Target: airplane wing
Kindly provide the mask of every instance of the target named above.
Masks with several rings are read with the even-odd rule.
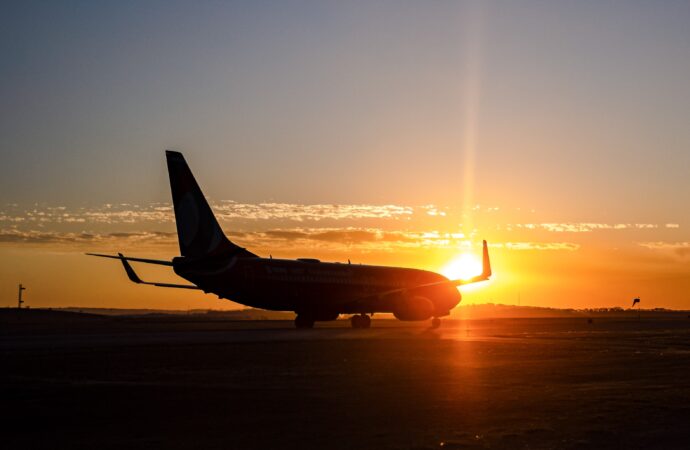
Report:
[[[174,288],[193,289],[198,290],[202,289],[193,285],[187,285],[153,282],[148,282],[141,280],[129,263],[128,261],[133,261],[161,265],[172,266],[172,262],[168,261],[139,258],[126,257],[119,252],[117,256],[100,254],[87,253],[87,255],[117,259],[121,261],[129,279],[133,282],[139,284],[153,285],[153,286]]]

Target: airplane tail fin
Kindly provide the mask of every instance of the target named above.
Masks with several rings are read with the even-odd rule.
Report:
[[[257,256],[236,245],[229,241],[223,232],[184,158],[182,154],[178,152],[167,150],[166,156],[180,249],[182,256],[195,258],[232,252],[242,256]]]

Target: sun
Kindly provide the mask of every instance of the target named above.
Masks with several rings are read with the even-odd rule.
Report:
[[[465,280],[482,273],[482,264],[474,255],[466,253],[458,256],[441,269],[442,274],[452,280],[458,279]]]

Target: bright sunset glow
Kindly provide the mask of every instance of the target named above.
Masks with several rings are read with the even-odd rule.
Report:
[[[129,283],[118,265],[88,259],[85,251],[167,259],[179,254],[163,149],[182,150],[229,239],[259,255],[437,270],[450,278],[468,278],[481,272],[481,240],[489,241],[494,277],[462,300],[568,308],[628,306],[632,297],[644,297],[644,307],[690,308],[690,212],[687,208],[690,129],[683,119],[690,116],[689,8],[686,1],[658,8],[646,3],[498,2],[412,2],[301,2],[277,9],[260,2],[158,5],[143,15],[138,2],[112,4],[113,15],[92,2],[77,11],[58,2],[43,3],[41,15],[23,1],[2,12],[7,19],[0,113],[0,306],[14,305],[18,283],[28,286],[26,301],[33,307],[81,306],[163,308],[240,308],[238,304],[199,292],[159,290]],[[137,267],[145,278],[179,284],[180,278],[167,268]],[[178,29],[199,30],[192,37]]]
[[[446,265],[441,271],[442,274],[452,280],[459,279],[466,280],[474,276],[481,274],[482,270],[482,265],[480,260],[472,254],[465,253],[459,256]]]

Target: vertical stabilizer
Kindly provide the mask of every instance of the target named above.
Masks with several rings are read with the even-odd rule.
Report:
[[[167,150],[166,155],[176,222],[180,251],[182,256],[195,258],[231,252],[244,256],[256,256],[229,241],[224,234],[185,160],[182,154],[178,152]]]

